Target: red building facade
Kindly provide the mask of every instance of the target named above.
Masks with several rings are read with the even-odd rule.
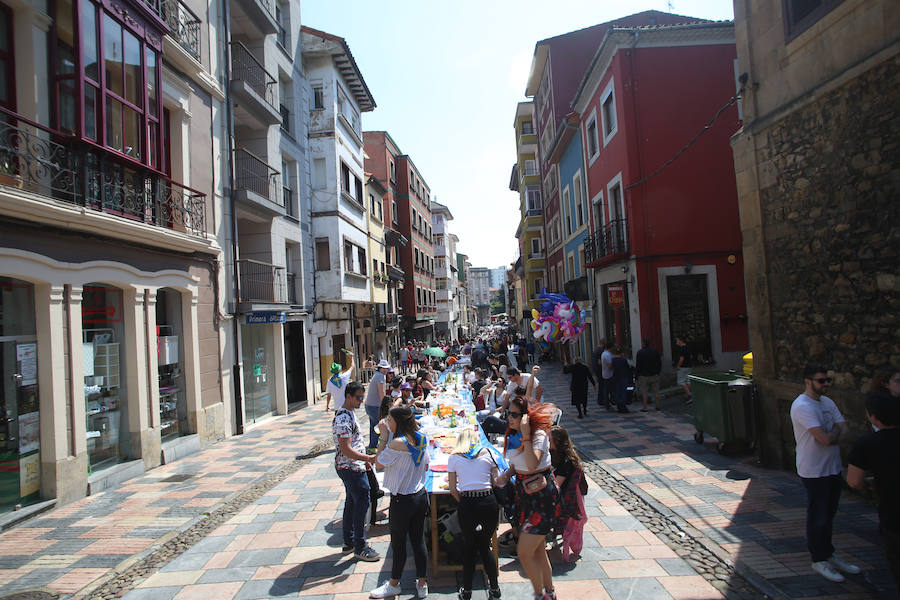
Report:
[[[714,362],[723,367],[737,366],[748,345],[741,237],[730,137],[740,126],[738,108],[734,103],[720,114],[715,124],[672,162],[665,166],[735,94],[735,52],[733,23],[695,23],[683,25],[611,29],[596,53],[575,94],[572,106],[580,114],[588,194],[592,211],[592,235],[585,247],[585,264],[593,269],[594,311],[598,336],[636,352],[642,338],[649,338],[670,363],[676,337],[684,337],[701,362]]]
[[[404,340],[433,340],[434,321],[437,315],[437,306],[434,273],[434,256],[432,242],[432,223],[430,189],[410,157],[402,152],[386,131],[364,132],[365,151],[367,155],[366,169],[381,181],[386,181],[391,202],[385,201],[385,223],[409,241],[404,245],[394,246],[399,266],[404,273],[401,322]]]
[[[688,17],[655,11],[647,11],[540,41],[536,45],[525,94],[534,99],[540,169],[542,184],[544,219],[544,238],[547,248],[547,272],[545,280],[549,291],[561,292],[565,278],[563,241],[565,236],[559,215],[560,191],[558,167],[549,162],[549,152],[567,114],[572,111],[570,103],[585,72],[588,68],[592,57],[609,30],[615,27],[653,26],[699,21]]]

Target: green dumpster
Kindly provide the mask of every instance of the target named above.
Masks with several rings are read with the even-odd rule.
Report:
[[[739,445],[752,446],[755,442],[755,419],[754,387],[749,377],[733,372],[712,372],[689,376],[693,401],[693,419],[696,430],[694,438],[697,443],[703,443],[705,433],[715,436],[719,440],[718,449],[722,453],[726,448]]]

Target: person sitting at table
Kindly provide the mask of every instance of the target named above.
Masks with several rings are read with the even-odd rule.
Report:
[[[525,396],[516,396],[511,400],[508,414],[509,426],[504,443],[504,453],[511,467],[497,479],[497,485],[504,485],[512,475],[516,476],[516,500],[518,508],[519,538],[517,546],[517,556],[532,584],[535,600],[549,599],[556,600],[551,568],[545,545],[546,535],[557,528],[560,507],[558,489],[552,473],[549,445],[549,431],[557,412],[556,406],[551,403],[537,403],[530,406]]]
[[[411,408],[407,406],[393,406],[386,417],[378,423],[380,436],[376,456],[376,466],[385,470],[383,486],[391,491],[391,500],[389,510],[389,527],[393,557],[390,579],[370,592],[370,598],[386,598],[395,596],[401,593],[399,581],[406,562],[407,538],[412,546],[417,580],[416,593],[419,598],[426,598],[428,591],[426,578],[427,562],[427,552],[424,535],[424,529],[428,500],[425,485],[429,464],[428,437],[419,431]],[[389,443],[385,442],[392,433],[394,437]]]
[[[400,388],[404,382],[403,378],[399,377],[394,377],[391,382],[391,388],[390,393],[395,400],[401,396],[401,392]]]
[[[415,397],[421,396],[427,400],[428,396],[435,387],[431,380],[431,374],[429,370],[425,369],[420,369],[417,373],[417,377],[416,381],[417,387],[415,391]]]
[[[420,408],[425,408],[426,404],[422,396],[414,397],[412,395],[413,386],[408,383],[403,383],[400,387],[400,396],[394,404],[399,406],[406,405],[414,406]]]
[[[484,571],[489,581],[489,600],[501,598],[498,580],[498,566],[491,549],[491,542],[498,525],[499,510],[497,501],[493,493],[492,482],[499,474],[498,467],[490,449],[485,446],[477,429],[465,428],[458,432],[456,447],[448,462],[448,480],[450,492],[459,504],[458,513],[463,545],[463,574],[462,585],[458,593],[458,600],[470,600],[472,596],[472,583],[476,559],[476,555],[480,555]]]

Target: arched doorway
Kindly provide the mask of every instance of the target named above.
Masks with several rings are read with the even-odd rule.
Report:
[[[0,511],[12,509],[17,505],[38,499],[40,488],[40,432],[36,334],[34,302],[34,286],[30,283],[0,276],[0,461]]]

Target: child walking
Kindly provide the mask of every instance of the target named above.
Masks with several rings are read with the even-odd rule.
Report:
[[[563,541],[561,548],[562,558],[568,562],[577,560],[583,547],[583,530],[587,520],[584,499],[587,487],[579,457],[574,448],[567,430],[559,426],[553,426],[550,431],[550,448],[551,460],[555,473],[556,481],[560,491],[560,502],[561,506],[560,525]]]

